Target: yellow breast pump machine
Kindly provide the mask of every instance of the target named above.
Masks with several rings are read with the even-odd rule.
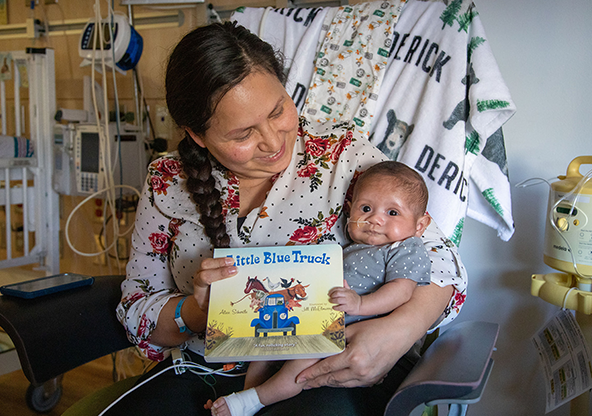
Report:
[[[585,175],[580,174],[580,166],[585,165],[592,165],[592,156],[580,156],[570,162],[565,176],[559,176],[558,181],[551,183],[544,240],[544,263],[564,273],[554,273],[532,276],[531,293],[546,301],[588,315],[592,315],[592,169]]]
[[[565,176],[559,176],[558,181],[551,183],[545,231],[544,250],[544,263],[563,273],[536,274],[531,277],[531,294],[555,305],[574,311],[577,322],[588,345],[592,345],[592,181],[592,169],[582,176],[579,169],[583,165],[592,165],[592,156],[580,156],[570,162]],[[590,391],[571,399],[570,415],[577,416],[590,414]]]

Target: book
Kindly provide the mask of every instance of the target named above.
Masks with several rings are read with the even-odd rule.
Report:
[[[342,248],[336,244],[214,249],[214,257],[233,257],[239,273],[230,278],[215,282],[211,286],[205,344],[205,360],[209,362],[219,362],[296,359],[301,358],[321,358],[341,352],[345,347],[344,313],[333,310],[333,304],[329,303],[328,293],[331,288],[343,285]]]

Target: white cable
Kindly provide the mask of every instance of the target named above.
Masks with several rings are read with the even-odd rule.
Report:
[[[186,361],[182,363],[169,366],[136,385],[119,397],[103,410],[98,416],[102,416],[117,403],[125,397],[148,382],[168,371],[172,369],[188,369],[193,373],[200,376],[219,375],[229,377],[239,377],[244,375],[246,373],[234,374],[226,373],[223,369],[215,370],[209,368],[191,361]],[[191,370],[193,369],[197,369],[201,371]]]
[[[119,161],[120,169],[120,179],[123,171],[121,157],[121,130],[119,112],[119,102],[115,69],[115,48],[114,29],[112,25],[114,13],[109,0],[107,0],[108,13],[107,18],[110,41],[111,46],[112,72],[114,94],[116,121],[117,139],[116,143],[117,147],[113,160],[110,159],[111,169],[109,173],[113,186],[115,183],[114,175],[115,173],[116,165]],[[114,237],[115,235],[114,243],[116,246],[119,236],[119,224],[116,216],[116,207],[112,206],[113,232]],[[107,246],[106,227],[106,216],[104,216],[105,244]],[[119,266],[120,261],[118,249],[115,250],[116,261]],[[117,198],[113,192],[113,199],[111,202],[116,204]],[[107,147],[111,147],[107,140]]]
[[[105,210],[112,209],[112,199],[109,191],[111,184],[109,180],[110,166],[110,146],[102,127],[100,114],[98,108],[96,93],[94,88],[91,90],[92,94],[93,104],[96,117],[97,128],[99,136],[100,159],[99,161],[101,169],[99,169],[99,177],[103,176],[104,180],[105,188],[101,193],[106,193]],[[102,116],[103,120],[107,120],[106,126],[108,135],[108,101],[106,85],[105,66],[105,58],[103,52],[103,32],[101,24],[100,5],[99,0],[95,0],[95,4],[94,8],[95,14],[95,29],[93,33],[93,51],[91,65],[91,71],[92,85],[95,86],[95,72],[96,70],[95,63],[97,40],[98,37],[101,60],[101,65],[103,76],[103,112]],[[108,154],[106,148],[109,148]],[[100,179],[98,182],[101,183]]]
[[[570,196],[577,192],[571,207],[569,215],[572,215],[577,201],[586,182],[588,182],[591,178],[592,170],[586,174],[572,190],[557,201],[549,212],[549,221],[552,227],[560,236],[568,248],[572,261],[575,273],[579,276],[585,278],[592,278],[592,275],[585,275],[578,270],[577,260],[576,260],[570,244],[558,228],[553,217],[553,213],[559,204],[564,201]],[[514,186],[518,188],[523,188],[544,183],[551,187],[551,181],[543,178],[534,177],[521,181]]]
[[[87,197],[76,206],[72,211],[68,217],[65,227],[64,233],[68,244],[71,249],[77,254],[84,256],[97,256],[105,253],[113,247],[117,241],[117,239],[108,247],[101,251],[96,253],[87,253],[81,252],[75,248],[71,242],[69,235],[69,226],[72,218],[76,211],[91,199],[105,192],[107,190],[105,189],[96,192],[92,194]],[[126,185],[118,185],[114,187],[119,189],[119,187],[132,189],[139,197],[141,196],[138,190],[132,186]],[[130,232],[133,228],[133,224],[123,233],[115,235],[118,237],[123,236]],[[114,217],[115,222],[116,217]]]
[[[569,295],[572,291],[578,289],[575,287],[571,287],[566,293],[564,297],[562,308],[563,309],[565,310],[566,308],[566,306]]]
[[[576,275],[583,278],[592,278],[592,275],[587,275],[579,271],[576,258],[569,242],[563,235],[562,231],[558,228],[556,223],[555,223],[553,214],[561,202],[568,200],[568,198],[575,194],[574,202],[569,202],[571,206],[569,213],[570,217],[573,213],[576,204],[586,183],[592,178],[592,169],[586,175],[585,174],[575,187],[561,198],[554,204],[549,212],[549,221],[552,227],[560,236],[567,247],[572,260],[573,267]]]
[[[104,176],[106,200],[105,203],[105,210],[110,209],[112,218],[113,232],[114,237],[118,234],[115,208],[114,203],[115,199],[111,157],[111,146],[109,142],[109,114],[106,67],[103,45],[105,44],[104,33],[102,29],[102,18],[100,10],[100,0],[96,0],[96,26],[99,30],[99,41],[101,61],[103,96],[103,105],[105,110],[103,115],[104,127],[104,131],[99,128],[100,146],[100,162],[103,168],[98,174]],[[104,228],[106,233],[106,225],[105,223],[107,216],[104,214]],[[110,32],[110,42],[113,47],[112,33]],[[115,238],[111,246],[115,246],[118,238]],[[101,121],[97,119],[99,125]]]
[[[93,105],[96,116],[97,129],[99,134],[100,156],[100,167],[99,174],[104,180],[104,188],[87,197],[74,208],[68,217],[65,228],[65,234],[68,245],[75,253],[84,256],[97,256],[106,253],[116,245],[119,237],[127,235],[134,227],[130,226],[124,233],[120,233],[116,210],[116,203],[115,188],[127,188],[131,189],[140,197],[139,191],[131,186],[123,185],[116,186],[113,177],[113,166],[111,154],[111,146],[109,138],[108,96],[105,58],[103,46],[105,41],[103,34],[99,0],[95,0],[95,29],[93,33],[93,50],[91,62],[91,85],[95,85],[96,58],[97,44],[99,45],[103,83],[103,111],[102,118],[104,125],[100,121],[96,92],[95,88],[91,89]],[[114,241],[103,250],[95,253],[84,253],[74,247],[70,239],[69,232],[70,221],[77,210],[92,198],[105,193],[105,212],[109,209],[112,220]],[[109,24],[111,46],[113,46],[113,35]],[[106,235],[106,216],[105,214],[103,227]]]
[[[137,122],[137,126],[138,126],[143,137],[147,136],[143,120],[143,115],[148,113],[145,103],[144,86],[142,78],[139,71],[139,64],[132,69],[133,76],[137,83],[139,91],[139,112]]]
[[[551,182],[550,181],[554,179],[555,178],[553,178],[549,180],[542,178],[534,177],[532,178],[526,179],[520,182],[515,185],[516,188],[523,188],[531,186],[540,184],[541,183],[545,183],[550,186],[551,186]],[[530,183],[530,182],[534,182],[535,183]]]
[[[113,84],[115,106],[116,118],[116,122],[115,120],[118,135],[117,144],[120,145],[120,131],[121,129],[119,115],[119,103],[117,83],[116,79],[115,62],[115,49],[114,40],[113,36],[114,32],[112,24],[112,18],[115,13],[111,7],[109,0],[106,0],[108,5],[108,14],[107,19],[110,36],[111,48],[111,56],[113,68],[112,72]],[[114,176],[115,168],[115,163],[120,159],[119,150],[119,146],[115,157],[112,161],[112,170],[111,172]]]

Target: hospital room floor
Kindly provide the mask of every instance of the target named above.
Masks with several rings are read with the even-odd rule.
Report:
[[[75,402],[89,394],[111,384],[113,380],[113,360],[111,356],[106,356],[77,368],[65,374],[63,382],[63,396],[58,404],[48,415],[60,415]],[[29,383],[20,369],[5,374],[0,367],[0,416],[31,416],[39,414],[26,407],[25,396]],[[75,254],[71,249],[62,249],[63,254],[60,259],[60,271],[90,275],[125,274],[125,261],[120,261],[119,266],[113,256],[85,257]],[[45,272],[30,266],[8,269],[0,269],[0,286],[45,276]],[[128,376],[140,373],[144,364],[130,350],[125,353],[119,354],[117,359],[119,372]]]
[[[87,395],[111,384],[112,380],[112,371],[111,356],[106,356],[77,368],[65,374],[63,381],[63,395],[56,407],[46,415],[55,416],[60,415],[76,402]],[[25,396],[29,383],[22,371],[19,370],[0,376],[0,416],[38,416],[38,413],[28,408],[25,401]]]

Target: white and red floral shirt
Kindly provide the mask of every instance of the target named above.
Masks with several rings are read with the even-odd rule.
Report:
[[[212,173],[221,192],[226,225],[232,247],[335,243],[344,245],[349,243],[345,234],[343,208],[349,185],[354,177],[369,166],[385,159],[384,155],[350,125],[345,124],[323,127],[325,131],[315,131],[302,120],[291,163],[285,171],[271,179],[273,185],[262,205],[248,214],[243,224],[238,229],[239,195],[239,181],[232,173],[219,166],[215,166]],[[131,341],[139,346],[148,358],[158,361],[164,359],[170,349],[150,344],[150,337],[162,308],[171,297],[193,293],[192,276],[199,269],[202,259],[212,257],[212,247],[203,230],[195,204],[185,186],[186,179],[177,153],[173,153],[153,162],[149,167],[148,177],[137,210],[130,257],[127,267],[127,278],[122,284],[122,299],[117,309],[118,318],[124,326]],[[423,238],[432,262],[432,282],[441,286],[454,285],[455,291],[439,325],[449,322],[456,317],[465,299],[466,273],[454,245],[448,241],[432,222]],[[203,352],[203,338],[197,336],[187,342],[187,347],[196,352]]]

